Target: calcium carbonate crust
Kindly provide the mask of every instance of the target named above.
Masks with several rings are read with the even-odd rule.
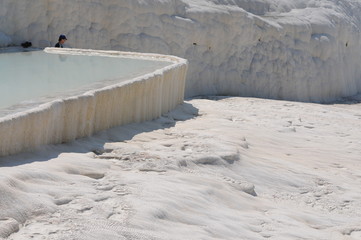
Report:
[[[178,57],[155,54],[145,54],[111,51],[99,51],[79,49],[64,49],[48,48],[44,50],[50,54],[70,54],[95,55],[107,57],[130,57],[172,62],[172,64],[142,76],[99,89],[95,89],[79,95],[55,100],[25,111],[0,118],[0,156],[2,156],[35,149],[42,145],[68,142],[78,138],[90,136],[95,133],[115,126],[146,121],[154,119],[169,111],[179,104],[183,102],[185,82],[187,67],[187,61]]]
[[[23,41],[31,41],[35,47],[53,46],[61,32],[68,37],[67,47],[159,53],[178,56],[190,60],[185,93],[186,97],[211,94],[250,96],[313,102],[329,102],[341,97],[353,95],[361,91],[360,45],[361,7],[360,0],[320,0],[201,0],[197,1],[185,0],[130,0],[118,1],[114,0],[72,1],[68,0],[26,1],[3,0],[0,4],[0,19],[11,19],[11,21],[0,21],[0,30],[12,39],[12,44],[19,44]]]

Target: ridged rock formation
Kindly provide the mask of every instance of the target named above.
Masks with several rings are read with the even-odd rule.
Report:
[[[0,46],[9,42],[4,38],[11,37],[11,44],[19,44],[24,41],[31,41],[34,46],[44,47],[54,45],[60,33],[66,34],[68,38],[67,47],[98,49],[106,49],[157,53],[174,55],[188,59],[190,64],[186,87],[186,96],[213,94],[251,96],[302,101],[323,102],[333,101],[337,98],[353,95],[361,91],[361,69],[358,64],[361,60],[360,28],[361,5],[360,1],[341,0],[337,1],[293,0],[197,0],[154,0],[150,1],[138,0],[94,0],[90,1],[80,0],[36,0],[32,1],[20,0],[2,0],[0,6]]]

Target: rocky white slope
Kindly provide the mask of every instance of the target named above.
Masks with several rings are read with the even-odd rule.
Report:
[[[259,240],[263,239],[290,240],[359,240],[361,236],[361,171],[360,158],[361,154],[360,113],[360,104],[325,105],[247,98],[225,98],[192,99],[156,121],[129,125],[108,130],[91,138],[79,140],[67,145],[49,146],[43,151],[0,159],[0,236],[13,240],[33,239],[64,240],[174,239],[211,240]]]
[[[307,101],[326,102],[342,96],[349,96],[361,91],[361,49],[360,45],[361,7],[360,0],[196,0],[148,0],[95,0],[91,1],[79,0],[30,0],[2,0],[0,7],[0,46],[30,41],[36,46],[42,47],[54,45],[60,32],[66,34],[68,38],[67,47],[121,50],[143,52],[152,52],[176,55],[188,59],[190,63],[186,96],[210,94],[220,94],[250,96]]]

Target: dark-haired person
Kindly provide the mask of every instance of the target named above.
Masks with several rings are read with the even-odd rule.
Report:
[[[60,35],[59,38],[58,43],[55,44],[55,47],[59,48],[63,48],[63,45],[67,39],[65,35]]]

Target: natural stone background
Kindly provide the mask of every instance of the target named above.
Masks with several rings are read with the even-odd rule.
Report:
[[[361,91],[361,50],[360,46],[361,4],[358,0],[323,1],[309,0],[300,1],[270,0],[154,0],[150,1],[140,0],[31,0],[2,0],[0,4],[0,46],[17,45],[25,41],[31,41],[35,47],[54,46],[60,33],[66,35],[68,39],[66,47],[160,53],[174,55],[188,59],[189,66],[185,97],[212,94],[250,96],[301,101],[324,102],[332,101],[337,98],[354,95]]]

